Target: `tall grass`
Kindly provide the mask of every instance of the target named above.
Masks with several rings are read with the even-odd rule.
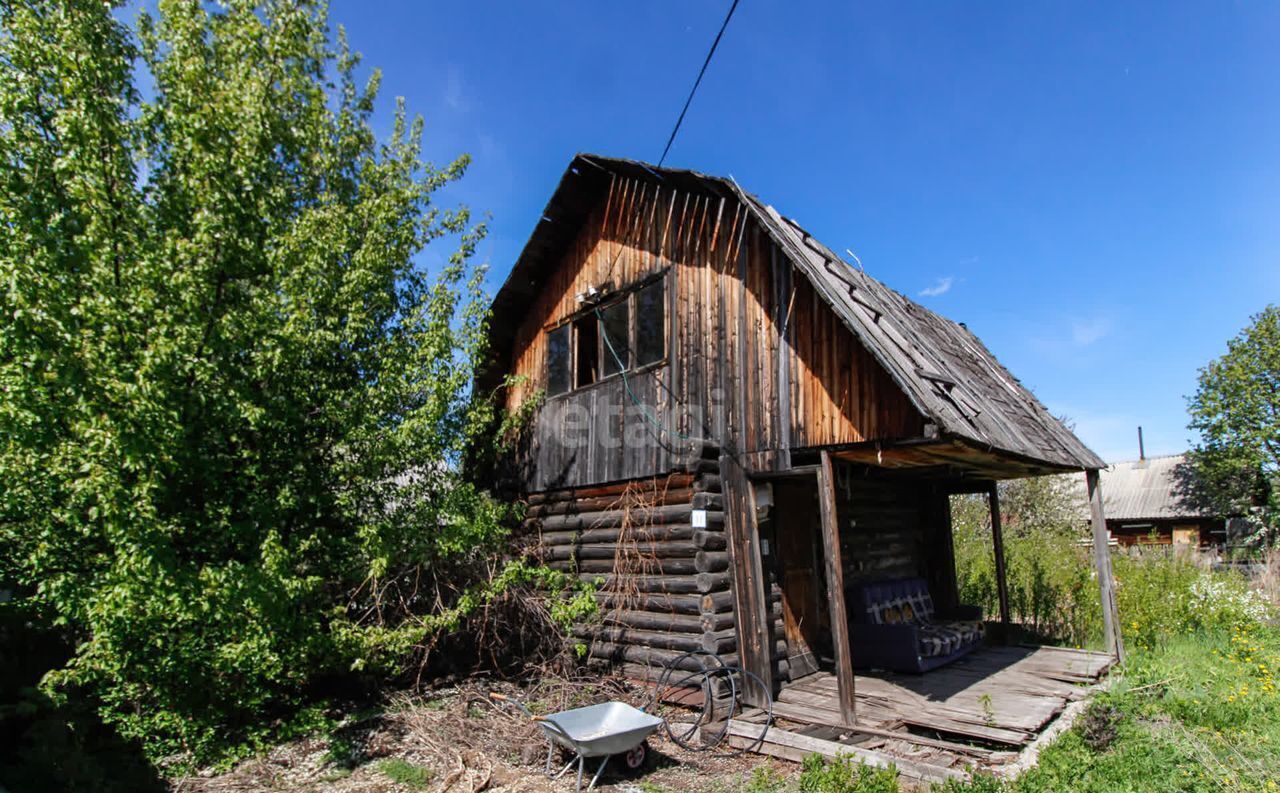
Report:
[[[1016,481],[1002,485],[1001,497],[1005,531],[1005,555],[1011,618],[1038,639],[1078,647],[1101,647],[1102,632],[1101,611],[1091,544],[1071,491],[1053,478]],[[1270,550],[1252,578],[1234,570],[1214,570],[1210,558],[1195,551],[1156,546],[1136,546],[1111,552],[1123,636],[1130,647],[1151,649],[1173,638],[1205,630],[1226,630],[1275,620],[1280,599],[1280,550]],[[952,499],[957,575],[962,601],[982,606],[987,615],[998,613],[998,601],[990,520],[985,498],[963,496]]]

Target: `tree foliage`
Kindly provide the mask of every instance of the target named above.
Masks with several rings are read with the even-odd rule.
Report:
[[[1251,318],[1251,324],[1228,343],[1226,353],[1200,370],[1197,391],[1189,400],[1190,428],[1198,432],[1201,440],[1191,455],[1198,482],[1190,496],[1202,499],[1224,514],[1235,514],[1256,506],[1264,507],[1263,520],[1274,527],[1277,513],[1276,486],[1280,471],[1280,307],[1270,306]]]
[[[380,662],[390,665],[534,574],[514,565],[486,584],[501,540],[504,509],[459,477],[457,462],[491,420],[489,407],[469,390],[485,334],[486,306],[472,254],[485,229],[462,208],[440,208],[432,197],[466,170],[466,156],[438,168],[422,161],[422,124],[397,104],[389,136],[380,142],[372,120],[380,75],[357,80],[359,58],[329,34],[324,5],[306,0],[204,2],[164,0],[132,28],[101,2],[16,0],[0,4],[0,361],[0,577],[75,641],[72,660],[45,678],[48,690],[88,692],[125,735],[142,739],[152,754],[204,759],[296,707],[318,677]],[[431,274],[420,262],[426,246],[450,245]]]

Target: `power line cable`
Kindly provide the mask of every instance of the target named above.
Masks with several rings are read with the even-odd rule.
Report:
[[[678,132],[693,98],[709,65],[726,28],[736,9],[739,0],[733,0],[724,21],[711,46],[690,92],[675,124],[658,163],[659,167],[662,166]]]

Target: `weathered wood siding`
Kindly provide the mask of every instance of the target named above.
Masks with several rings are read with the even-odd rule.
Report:
[[[924,420],[888,375],[736,199],[682,191],[643,180],[615,177],[602,204],[591,215],[518,327],[511,369],[522,381],[507,393],[507,407],[513,410],[545,386],[547,331],[585,311],[576,297],[592,288],[606,292],[622,290],[661,273],[667,285],[668,356],[664,364],[549,398],[536,419],[524,482],[530,491],[631,479],[667,472],[689,442],[709,441],[739,456],[747,472],[788,469],[791,450],[921,436]]]
[[[745,454],[750,470],[778,470],[789,466],[784,451],[881,439],[919,437],[924,421],[892,379],[745,211],[731,202],[698,201],[694,223],[713,227],[711,255],[699,261],[678,263],[677,362],[682,399],[703,421],[691,429]]]
[[[548,397],[536,416],[522,455],[524,486],[530,492],[631,479],[669,471],[679,455],[680,442],[663,423],[672,403],[670,354],[672,347],[668,331],[668,360],[636,371],[604,378],[589,386]],[[592,212],[575,241],[547,281],[517,329],[511,373],[518,376],[515,385],[507,390],[507,409],[514,411],[533,395],[546,389],[547,331],[587,311],[576,297],[594,288],[606,294],[621,291],[665,271],[675,256],[686,255],[666,228],[672,221],[673,193],[640,181],[615,180],[605,203]],[[668,296],[674,294],[668,277]]]

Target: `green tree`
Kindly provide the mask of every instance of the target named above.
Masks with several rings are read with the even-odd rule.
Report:
[[[1199,433],[1200,441],[1191,455],[1195,477],[1187,480],[1187,497],[1205,502],[1227,515],[1248,510],[1250,506],[1263,506],[1262,521],[1274,531],[1277,513],[1276,486],[1280,471],[1280,307],[1270,306],[1251,318],[1251,324],[1227,344],[1227,352],[1201,369],[1196,393],[1189,399],[1190,428]]]
[[[479,586],[503,537],[503,509],[460,477],[457,462],[491,420],[490,409],[469,390],[485,333],[486,303],[472,253],[484,230],[463,208],[440,209],[432,196],[464,173],[466,157],[437,168],[421,160],[422,123],[397,104],[389,136],[380,142],[371,121],[380,75],[357,81],[358,57],[329,35],[324,4],[305,0],[203,2],[164,0],[132,28],[100,0],[0,2],[0,560],[0,582],[71,637],[75,655],[44,679],[48,691],[87,693],[125,736],[143,739],[150,753],[202,760],[254,736],[301,704],[318,676],[382,663],[391,668],[436,631],[452,627],[523,574],[518,566]],[[428,274],[421,253],[429,244],[451,246]]]

